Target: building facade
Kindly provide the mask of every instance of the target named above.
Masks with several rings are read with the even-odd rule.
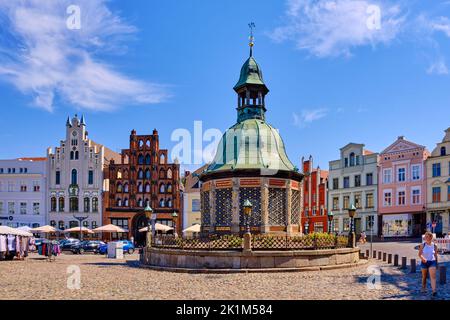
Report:
[[[148,222],[144,213],[144,209],[148,204],[157,216],[156,222],[175,228],[177,233],[181,232],[182,216],[182,195],[180,189],[181,185],[180,181],[179,164],[168,162],[168,150],[160,149],[158,132],[155,128],[152,135],[137,135],[135,130],[131,131],[129,149],[122,150],[120,161],[113,161],[109,164],[107,179],[108,187],[103,220],[104,224],[113,224],[129,230],[128,237],[133,237],[137,244],[145,244],[145,233],[139,232],[141,228],[146,227]],[[177,213],[176,219],[172,213]]]
[[[45,225],[47,213],[46,206],[46,169],[47,169],[45,156],[44,158],[23,158],[11,160],[0,160],[0,225],[5,225],[13,228],[24,226],[34,228]]]
[[[379,178],[378,203],[379,213],[381,217],[380,224],[380,234],[384,237],[403,237],[418,236],[425,230],[425,215],[427,192],[425,162],[429,155],[425,147],[408,141],[401,135],[393,144],[380,153],[379,167],[378,172]]]
[[[86,218],[82,223],[84,227],[95,228],[102,225],[102,200],[104,188],[103,179],[103,169],[108,165],[110,160],[120,158],[118,154],[88,138],[84,116],[80,120],[76,115],[72,119],[68,118],[66,122],[66,138],[60,142],[60,146],[53,149],[49,148],[47,152],[47,170],[48,174],[47,185],[48,224],[60,229],[65,229],[78,226],[79,222],[76,218]]]
[[[302,165],[304,177],[302,184],[303,188],[303,204],[302,221],[304,230],[308,229],[309,232],[328,232],[329,226],[327,214],[327,198],[328,186],[327,188],[328,171],[313,167],[313,158],[311,155],[307,161],[302,158]],[[305,223],[307,223],[307,228],[305,228]]]
[[[378,154],[370,151],[366,150],[364,144],[350,143],[340,149],[340,159],[329,162],[328,184],[328,210],[332,211],[334,216],[333,225],[333,231],[339,233],[349,233],[350,221],[347,209],[353,204],[357,209],[357,214],[355,217],[355,230],[358,235],[364,230],[369,236],[371,234],[376,235],[378,230],[377,213],[377,191],[378,181],[377,170]]]
[[[198,176],[206,169],[208,165],[204,165],[192,173],[188,171],[185,172],[184,183],[183,202],[183,221],[182,228],[184,229],[196,224],[201,224],[201,207],[200,198],[201,182]]]
[[[450,221],[449,217],[450,209],[450,128],[448,128],[442,141],[435,148],[426,162],[427,186],[427,229],[436,233],[440,236],[447,234],[450,230]],[[436,227],[432,227],[434,221]]]

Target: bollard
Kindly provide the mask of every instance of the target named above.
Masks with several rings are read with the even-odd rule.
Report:
[[[390,264],[392,263],[392,254],[388,254],[388,262],[387,260],[388,264]]]
[[[366,256],[369,260],[370,256],[370,252],[367,248],[366,252]]]
[[[378,260],[381,260],[382,258],[382,252],[380,251],[378,251]]]
[[[410,273],[415,273],[416,271],[416,259],[411,259],[410,262]]]
[[[372,254],[372,258],[375,259],[376,259],[377,251],[375,250],[373,250]]]
[[[387,258],[387,253],[385,252],[383,252],[383,262],[386,262]]]
[[[446,284],[446,266],[439,266],[439,284],[444,285]]]
[[[398,266],[399,264],[399,256],[400,255],[396,254],[394,256],[394,266]]]
[[[402,262],[401,269],[406,269],[407,267],[407,257],[402,257]]]

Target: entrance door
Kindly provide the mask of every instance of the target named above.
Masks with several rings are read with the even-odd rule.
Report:
[[[147,219],[144,214],[140,214],[140,215],[135,216],[133,224],[133,230],[134,240],[136,244],[136,246],[144,246],[146,241],[146,232],[139,232],[139,229],[143,228],[147,226]]]

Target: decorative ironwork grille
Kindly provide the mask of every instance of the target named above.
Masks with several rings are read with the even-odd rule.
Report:
[[[269,188],[269,206],[268,219],[269,225],[281,225],[286,226],[286,190],[277,188]]]
[[[248,199],[253,205],[252,212],[249,223],[250,223],[250,226],[255,226],[259,227],[262,223],[261,214],[261,188],[253,187],[247,188],[240,188],[239,193],[239,205],[240,225],[245,226],[247,221],[243,209],[244,202]]]
[[[210,220],[210,191],[204,191],[206,192],[201,192],[201,224],[204,226],[210,226],[211,221]]]
[[[300,190],[292,190],[291,210],[291,224],[299,224],[300,222],[301,201],[301,199]]]
[[[232,188],[227,188],[225,189],[217,189],[215,193],[215,197],[216,207],[215,216],[216,220],[215,222],[215,226],[231,226],[232,214]]]

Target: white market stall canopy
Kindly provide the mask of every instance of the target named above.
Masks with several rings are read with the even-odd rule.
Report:
[[[200,224],[196,224],[194,225],[193,225],[187,228],[182,231],[184,233],[200,233],[201,231],[201,226]]]
[[[155,227],[156,231],[160,231],[165,232],[173,230],[173,228],[166,225],[161,224],[159,223],[155,223]],[[146,232],[148,231],[148,227],[144,227],[144,228],[139,229],[139,232]],[[152,230],[152,228],[150,225],[150,230]]]
[[[0,226],[0,234],[13,235],[17,235],[26,237],[30,237],[34,236],[30,233],[19,229],[12,228],[5,226]]]

